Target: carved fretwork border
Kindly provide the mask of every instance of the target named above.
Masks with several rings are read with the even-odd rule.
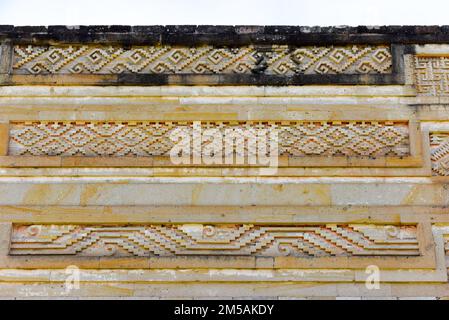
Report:
[[[79,121],[36,121],[26,122],[14,121],[6,124],[0,124],[0,135],[1,141],[0,154],[0,166],[7,167],[132,167],[221,168],[259,168],[265,166],[260,164],[206,164],[202,162],[187,164],[174,164],[168,155],[170,148],[168,134],[173,128],[192,129],[192,122],[170,121],[105,122]],[[280,133],[278,168],[317,167],[421,167],[423,163],[422,146],[424,142],[417,121],[315,121],[311,122],[291,121],[214,121],[201,122],[205,126],[211,126],[223,130],[227,128],[236,128],[277,127]],[[122,145],[129,136],[139,136],[147,142],[130,147]],[[80,147],[67,149],[68,141],[74,135],[86,140]],[[389,147],[381,140],[384,133],[386,140],[391,134],[394,139],[400,134],[404,135],[400,142],[395,142],[394,147]],[[109,144],[118,143],[121,147],[111,146],[113,155],[101,154],[103,142]],[[102,126],[112,126],[113,136],[104,138],[99,132],[105,130]],[[376,154],[363,154],[365,145],[376,150]],[[303,145],[304,141],[311,145],[310,154],[307,146]],[[160,132],[160,127],[167,127]],[[55,146],[49,145],[56,142]],[[141,154],[145,156],[135,156]]]
[[[59,210],[48,208],[50,216],[45,219],[46,223],[1,223],[2,241],[5,241],[0,259],[0,268],[64,268],[71,264],[84,268],[114,269],[193,268],[294,269],[362,269],[374,264],[380,268],[407,269],[424,269],[437,270],[435,256],[441,252],[436,252],[431,224],[424,222],[391,223],[376,216],[377,209],[368,215],[372,222],[363,222],[366,215],[358,216],[358,223],[351,223],[349,219],[342,216],[336,223],[337,215],[325,222],[320,214],[314,216],[323,222],[294,223],[277,222],[267,222],[255,224],[248,222],[234,223],[199,222],[199,215],[195,221],[171,223],[108,223],[104,216],[101,223],[75,224],[70,225],[51,222]],[[328,252],[308,257],[295,255],[296,250],[287,250],[288,244],[284,240],[291,243],[304,237],[303,232],[309,232],[319,242],[320,237],[325,240],[317,247],[327,248]],[[165,238],[165,248],[157,255],[140,252],[124,243],[137,234],[147,237],[149,248]],[[274,247],[268,246],[263,253],[252,254],[245,251],[251,247],[251,241],[237,249],[235,241],[248,240],[251,235],[260,237],[273,236]],[[90,236],[81,237],[85,254],[80,255],[75,252],[54,251],[75,233],[88,231]],[[367,238],[362,241],[379,241],[378,245],[373,246],[381,251],[368,252],[357,250],[361,255],[348,254],[347,240],[354,241],[357,234]],[[50,249],[45,252],[32,254],[34,249],[39,250],[39,241],[46,241]],[[221,250],[228,250],[232,247],[236,253],[220,254]],[[78,208],[82,212],[91,210],[95,217],[96,209]],[[120,243],[121,248],[117,252],[114,248],[113,242]],[[39,239],[40,232],[49,233],[43,239]],[[94,239],[98,239],[90,249],[86,249]],[[56,241],[52,250],[49,241]],[[57,236],[62,231],[66,238]],[[170,245],[170,236],[176,241]],[[292,213],[293,208],[285,208],[288,212]],[[111,242],[111,249],[104,241]],[[193,252],[185,248],[191,245]],[[77,244],[70,239],[69,243]],[[20,254],[19,248],[24,251]]]
[[[187,62],[205,59],[205,65],[182,67],[182,72],[175,71],[179,68],[170,66],[189,51],[189,47],[180,47],[181,53],[174,56],[168,64],[163,61],[154,65],[157,54],[142,51],[127,57],[132,65],[128,66],[119,61],[116,66],[112,65],[107,72],[95,70],[107,69],[110,63],[130,48],[126,47],[108,50],[108,44],[99,51],[92,51],[87,44],[84,52],[81,44],[67,44],[61,43],[52,47],[48,44],[41,44],[34,50],[33,45],[25,44],[15,45],[13,41],[2,44],[2,50],[4,69],[8,71],[0,76],[1,85],[38,84],[65,85],[70,84],[93,85],[266,85],[283,86],[287,85],[328,84],[366,85],[371,84],[404,84],[404,53],[411,50],[408,45],[385,44],[366,45],[374,53],[379,48],[388,48],[390,57],[386,67],[382,59],[373,58],[371,62],[358,58],[351,62],[344,62],[352,59],[351,47],[364,46],[363,44],[355,44],[339,45],[325,44],[302,46],[279,45],[279,49],[277,44],[267,45],[250,45],[247,50],[243,47],[217,46],[206,52],[213,58],[206,58],[201,54],[197,54],[199,58],[190,58],[184,56]],[[48,47],[53,51],[46,60],[49,64],[38,62],[28,66],[33,59],[39,56],[39,50],[48,51]],[[71,65],[72,60],[77,60],[85,51],[94,55]],[[292,60],[288,57],[303,47],[307,52]],[[65,73],[60,71],[63,66],[58,66],[58,61],[64,61],[70,65]],[[329,60],[327,55],[320,56],[329,49],[338,48]],[[239,64],[241,52],[248,51],[247,57]],[[310,65],[305,71],[301,69],[303,64]],[[24,62],[18,58],[24,57],[25,52],[27,56]],[[193,50],[206,50],[200,46]],[[326,59],[323,64],[318,63],[322,59]],[[381,67],[373,66],[379,62]],[[118,45],[110,44],[111,48]],[[97,60],[101,60],[98,67]],[[285,53],[278,54],[279,50]],[[32,51],[27,53],[27,48]],[[102,55],[101,50],[105,50]]]
[[[176,257],[184,256],[205,257],[213,256],[242,257],[252,256],[269,258],[288,256],[300,258],[376,256],[419,256],[420,252],[416,225],[364,224],[290,224],[286,225],[250,223],[238,224],[197,224],[167,224],[108,225],[54,224],[13,225],[9,255],[41,256],[46,255],[101,257]]]
[[[17,208],[3,205],[0,212],[0,267],[10,269],[43,269],[60,270],[70,266],[76,266],[82,269],[125,270],[199,270],[241,270],[229,277],[227,281],[258,281],[241,275],[258,270],[274,271],[291,275],[291,281],[304,282],[301,272],[355,272],[355,278],[345,278],[337,281],[365,281],[367,267],[373,265],[381,269],[381,282],[447,282],[448,220],[446,207],[407,206],[353,207],[330,206],[321,207],[299,206],[261,207],[216,207],[128,206],[118,207],[88,206],[84,207],[48,206],[33,206]],[[347,239],[353,239],[354,233],[362,233],[375,241],[379,241],[380,247],[394,249],[384,255],[351,255],[343,256],[328,254],[330,256],[297,256],[285,246],[276,246],[274,251],[267,251],[263,254],[220,254],[220,250],[230,245],[237,251],[242,250],[233,245],[235,240],[243,240],[245,236],[257,230],[276,236],[277,241],[300,239],[302,233],[297,231],[300,226],[306,231],[329,238],[330,243],[321,243],[325,247],[336,245],[344,248]],[[133,254],[120,254],[133,248],[125,246],[125,251],[114,251],[114,246],[104,245],[103,240],[119,243],[145,228],[149,230],[148,235],[162,235],[166,231],[175,230],[176,248],[183,248],[187,241],[199,251],[174,254],[137,256]],[[56,246],[47,253],[17,255],[17,246],[39,249],[39,240],[44,247],[51,242],[60,244],[81,230],[90,234],[81,240],[87,243],[98,236],[98,245],[83,253],[59,254],[64,248]],[[335,277],[318,277],[317,282],[332,282]],[[198,246],[213,246],[216,253],[201,250]],[[57,233],[62,230],[69,231],[64,238],[58,238]],[[276,277],[268,281],[285,281],[284,277]],[[350,225],[356,226],[347,233],[342,231]],[[394,244],[395,239],[411,243]],[[164,227],[155,233],[152,228]],[[404,245],[413,247],[411,252]]]

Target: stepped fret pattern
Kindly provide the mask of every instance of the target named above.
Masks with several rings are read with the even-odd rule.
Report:
[[[415,81],[418,94],[430,96],[442,96],[449,95],[449,57],[439,56],[441,57],[435,57],[415,56]]]
[[[211,255],[278,256],[318,257],[323,256],[360,256],[393,255],[419,255],[416,226],[372,225],[353,224],[347,225],[294,225],[288,226],[241,224],[210,225],[198,224],[162,225],[126,226],[49,225],[15,225],[13,229],[10,250],[10,255],[66,255],[89,256],[137,256],[141,257],[191,255],[207,256]]]
[[[130,48],[118,46],[84,45],[63,45],[53,46],[19,45],[14,47],[14,59],[13,72],[20,74],[110,74],[131,73],[154,74],[243,74],[260,73],[276,75],[315,74],[378,74],[391,73],[392,59],[390,48],[386,46],[353,45],[347,46],[322,46],[294,47],[290,46],[274,45],[268,48],[258,48],[254,46],[232,47],[215,47],[210,45],[193,47],[151,46],[134,46]]]
[[[433,175],[442,176],[449,176],[449,133],[437,133],[435,132],[430,134],[431,152],[432,171]]]
[[[85,122],[81,121],[71,122],[54,122],[38,121],[36,122],[15,122],[10,125],[9,155],[54,156],[169,156],[174,144],[172,132],[176,130],[193,139],[194,123],[190,122]],[[410,154],[408,123],[404,122],[376,122],[372,121],[328,122],[302,122],[298,121],[268,122],[247,121],[243,122],[210,121],[200,123],[200,130],[217,129],[223,141],[230,132],[238,133],[251,132],[260,129],[266,130],[268,140],[270,131],[276,131],[279,154],[293,157],[314,156],[364,156],[368,157],[391,156],[405,156]],[[244,151],[246,155],[256,152],[257,148],[248,145],[257,143],[247,138]],[[217,142],[212,138],[202,140],[202,146]],[[223,154],[227,151],[223,145]]]

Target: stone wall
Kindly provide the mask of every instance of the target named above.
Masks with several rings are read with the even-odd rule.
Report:
[[[449,297],[448,269],[449,263],[449,34],[447,27],[391,27],[325,28],[258,26],[154,26],[22,27],[0,26],[0,298],[25,297],[206,298],[442,298]],[[276,149],[261,149],[258,140],[240,140],[230,149],[210,138],[211,132],[219,136],[240,132],[276,132]],[[187,161],[173,162],[174,132],[180,132],[191,149]],[[259,162],[262,157],[277,163]],[[236,161],[226,162],[227,155]]]

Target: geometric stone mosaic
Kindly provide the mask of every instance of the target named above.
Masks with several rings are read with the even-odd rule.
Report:
[[[191,138],[194,133],[194,122],[168,121],[147,121],[131,122],[115,121],[101,122],[79,121],[34,121],[30,122],[10,122],[9,155],[47,156],[109,156],[113,157],[128,156],[168,156],[175,143],[172,139],[174,129]],[[359,156],[370,157],[393,156],[406,156],[410,154],[408,122],[364,121],[246,121],[233,122],[227,121],[204,121],[198,123],[201,130],[216,129],[223,138],[230,132],[252,132],[259,129],[277,132],[279,154],[293,157],[316,156]],[[257,142],[248,139],[245,143],[244,155],[256,151],[249,147]],[[203,139],[200,146],[216,142]],[[223,154],[227,151],[223,148]]]
[[[14,49],[13,73],[20,74],[110,74],[131,73],[154,74],[242,74],[261,73],[275,75],[314,74],[379,74],[392,73],[392,59],[390,47],[382,45],[315,46],[296,47],[281,45],[273,45],[262,49],[251,45],[238,47],[216,47],[209,45],[194,47],[164,46],[135,46],[128,48],[116,45],[64,45],[50,46],[28,45],[16,45]]]
[[[416,89],[419,95],[434,96],[440,96],[449,95],[449,57],[439,56],[437,57],[415,56],[415,81]]]
[[[432,174],[438,176],[449,176],[449,133],[442,133],[432,132],[430,135],[430,148],[432,170]]]
[[[293,256],[304,257],[337,256],[377,256],[400,255],[419,255],[416,226],[406,226],[358,224],[338,225],[334,224],[318,225],[275,225],[229,224],[212,225],[206,224],[156,224],[152,225],[121,226],[83,225],[14,225],[11,238],[10,255],[65,255],[88,256],[174,256],[183,255],[206,256],[216,255],[269,256]]]

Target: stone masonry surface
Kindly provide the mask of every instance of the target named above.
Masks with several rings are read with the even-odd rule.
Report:
[[[274,298],[418,298],[449,299],[449,26],[373,26],[345,27],[259,26],[22,26],[0,26],[0,298],[58,297],[75,298]],[[169,156],[178,141],[171,138],[174,132],[181,133],[195,154],[206,149],[217,155],[276,157],[275,170],[265,171],[262,164],[174,163]],[[278,144],[276,149],[261,148],[260,133],[238,141],[229,150],[221,143],[226,135],[276,132],[264,141]],[[79,271],[80,288],[66,290],[67,273]],[[379,286],[373,289],[366,283],[378,271]],[[210,131],[219,138],[212,141]]]

